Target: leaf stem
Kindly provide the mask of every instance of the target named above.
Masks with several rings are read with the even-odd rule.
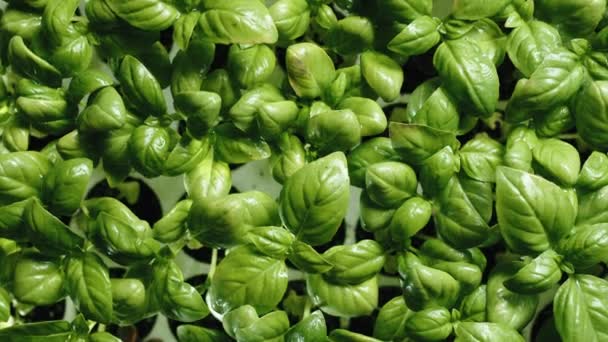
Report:
[[[312,306],[312,302],[308,296],[307,295],[305,305],[304,307],[302,319],[304,319],[310,315],[311,308]]]
[[[214,274],[217,262],[218,252],[219,251],[215,248],[213,249],[212,250],[211,261],[209,270],[208,274],[208,278],[211,279],[212,279]]]
[[[350,318],[340,317],[339,322],[339,327],[342,329],[348,329],[350,324]]]

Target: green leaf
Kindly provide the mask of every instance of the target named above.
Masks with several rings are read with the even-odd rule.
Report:
[[[349,201],[349,180],[344,153],[336,152],[306,165],[289,178],[282,189],[280,197],[280,214],[283,222],[291,232],[295,234],[297,239],[312,245],[319,245],[329,242],[337,231],[346,213]]]
[[[530,20],[517,27],[510,33],[507,41],[506,50],[510,59],[519,71],[521,71],[525,77],[530,77],[537,68],[549,54],[561,47],[561,38],[559,32],[552,26],[539,20]]]
[[[5,290],[4,288],[0,288],[0,322],[4,322],[8,321],[11,316],[11,297],[10,293]]]
[[[179,16],[179,11],[167,1],[157,0],[138,0],[125,2],[120,0],[105,0],[114,13],[133,26],[143,30],[154,31],[161,31],[171,26]]]
[[[554,106],[566,103],[579,89],[582,86],[585,75],[585,69],[579,61],[578,56],[572,52],[560,50],[546,56],[545,58],[535,71],[531,74],[529,79],[521,79],[517,84],[509,102],[505,114],[508,121],[514,123],[527,120],[533,111],[544,111],[553,108]]]
[[[191,322],[199,320],[203,318],[209,314],[209,310],[204,300],[194,287],[188,283],[184,282],[182,273],[178,265],[172,260],[158,260],[153,266],[153,271],[152,294],[156,299],[160,305],[161,311],[164,315],[171,319],[183,322]]]
[[[279,224],[278,210],[276,202],[267,194],[259,191],[250,191],[241,193],[235,193],[219,198],[209,198],[194,202],[190,210],[188,221],[188,226],[193,236],[195,236],[206,245],[226,248],[247,242],[247,233],[254,227],[270,226]]]
[[[30,240],[42,253],[52,255],[59,255],[71,253],[76,251],[83,246],[84,242],[82,238],[70,230],[71,229],[60,220],[45,209],[38,198],[32,198],[23,210],[23,219],[27,227],[27,231]]]
[[[241,131],[233,125],[229,123],[219,124],[215,129],[216,137],[214,147],[216,153],[219,159],[230,164],[241,164],[270,157],[271,153],[269,145],[258,137],[249,135]]]
[[[432,212],[432,206],[430,202],[418,197],[413,197],[406,200],[394,213],[388,227],[392,241],[397,245],[397,248],[404,249],[408,246],[410,238],[414,236],[427,225],[431,218]]]
[[[478,248],[462,249],[457,249],[451,246],[439,239],[427,239],[420,247],[418,255],[423,262],[432,266],[436,263],[441,262],[463,262],[477,265],[482,270],[484,270],[486,266],[486,260],[484,255]]]
[[[89,335],[89,341],[92,342],[120,342],[121,340],[120,338],[116,337],[111,334],[107,332],[96,332]]]
[[[380,342],[380,340],[358,333],[352,332],[345,329],[336,329],[331,332],[329,336],[328,341],[335,342]]]
[[[608,224],[596,224],[594,225],[585,225],[581,227],[577,227],[573,234],[560,242],[557,249],[558,253],[563,256],[565,261],[573,265],[577,270],[578,268],[585,269],[591,267],[601,262],[606,262],[608,259]]]
[[[545,137],[554,137],[571,129],[574,128],[575,124],[574,118],[569,107],[565,105],[558,106],[547,112],[535,114],[534,125],[538,136]]]
[[[8,59],[14,71],[23,76],[47,84],[55,86],[60,85],[61,79],[61,73],[53,66],[48,62],[36,54],[27,47],[22,37],[18,36],[14,36],[9,42],[8,49]]]
[[[608,184],[608,156],[604,153],[593,151],[583,165],[578,177],[576,185],[577,188],[581,188],[585,190],[597,190]]]
[[[2,18],[0,18],[0,27],[4,33],[5,32],[11,36],[19,36],[28,41],[32,40],[39,32],[41,25],[41,15],[38,13],[21,10],[23,9],[11,8],[7,8],[4,12]]]
[[[592,33],[604,16],[599,14],[605,9],[606,3],[602,0],[593,0],[589,1],[583,0],[568,1],[560,0],[542,0],[535,2],[535,15],[544,20],[554,25],[568,37],[583,37]]]
[[[297,43],[289,46],[286,53],[286,66],[289,82],[297,96],[305,98],[316,98],[322,96],[327,90],[335,77],[335,68],[332,60],[321,47],[313,43]]]
[[[74,213],[79,207],[84,196],[93,172],[93,164],[91,160],[86,158],[76,158],[71,160],[57,162],[45,177],[42,196],[42,201],[48,206],[50,211],[59,215],[63,215],[68,216]]]
[[[525,294],[534,294],[543,292],[551,288],[560,281],[562,274],[560,267],[561,257],[552,250],[547,250],[534,259],[528,264],[524,266],[512,277],[504,281],[504,286],[513,292]]]
[[[141,319],[147,308],[146,294],[146,290],[141,280],[133,278],[127,278],[123,279],[111,279],[113,314],[112,320],[122,324],[131,324]]]
[[[454,330],[456,337],[455,342],[462,342],[476,341],[481,342],[523,342],[525,341],[524,337],[517,332],[517,330],[508,327],[501,324],[481,322],[461,322],[456,325]]]
[[[185,175],[184,180],[184,185],[189,196],[196,202],[206,199],[220,198],[229,194],[232,183],[230,168],[226,163],[214,160],[214,154],[211,150],[202,161]]]
[[[608,338],[608,307],[606,304],[606,299],[603,295],[608,289],[608,283],[606,280],[589,275],[573,275],[560,287],[555,296],[553,307],[556,327],[563,341],[567,342],[576,341],[601,341]]]
[[[283,311],[273,311],[261,317],[249,325],[236,331],[236,337],[238,341],[249,342],[278,341],[283,341],[283,336],[289,328],[290,324],[287,314]]]
[[[368,49],[372,44],[374,40],[374,29],[371,21],[364,17],[352,15],[340,20],[336,24],[331,27],[325,40],[326,44],[340,55],[352,55],[360,53]]]
[[[42,132],[60,135],[73,128],[73,115],[75,111],[75,107],[69,107],[62,89],[57,89],[43,86],[31,80],[23,78],[18,82],[15,91],[18,96],[16,106],[19,112],[28,118],[33,127]]]
[[[76,119],[79,131],[84,132],[102,132],[120,128],[124,125],[126,118],[126,109],[123,100],[116,90],[112,87],[106,87],[93,94],[90,98],[86,108],[78,115]]]
[[[285,100],[279,89],[272,85],[267,83],[265,83],[243,93],[236,103],[230,108],[229,115],[235,126],[243,131],[249,131],[255,123],[255,120],[260,110],[264,104],[277,102]]]
[[[388,208],[395,207],[409,198],[416,194],[417,180],[416,175],[413,169],[406,164],[391,161],[372,164],[367,168],[365,180],[367,195],[377,204]]]
[[[371,99],[360,97],[349,97],[340,102],[338,106],[339,109],[350,109],[356,115],[360,125],[360,132],[361,136],[373,136],[378,135],[385,131],[387,127],[387,118],[379,104]]]
[[[226,342],[231,341],[223,332],[195,325],[184,324],[177,327],[177,337],[180,342]]]
[[[69,257],[66,268],[66,291],[74,302],[79,311],[83,313],[88,319],[94,320],[103,323],[108,323],[112,316],[112,285],[110,281],[109,272],[107,267],[103,262],[100,257],[93,253],[88,252],[81,256]]]
[[[410,22],[421,16],[425,16],[431,15],[433,5],[433,1],[429,0],[381,0],[379,3],[384,12],[389,16],[400,22]]]
[[[257,119],[259,134],[266,139],[271,140],[275,140],[284,132],[288,131],[289,127],[294,123],[297,118],[299,111],[297,104],[293,101],[278,101],[280,102],[268,103],[263,104],[259,109]]]
[[[434,306],[439,306],[450,307],[456,302],[460,287],[459,283],[448,273],[423,265],[416,256],[410,253],[399,256],[399,272],[402,282],[402,286],[406,303],[408,307],[414,310],[420,310]]]
[[[483,55],[481,49],[471,41],[465,40],[455,40],[442,43],[435,52],[433,63],[439,74],[447,91],[466,109],[470,109],[475,116],[488,117],[495,111],[498,100],[499,79],[493,61]]]
[[[340,317],[348,317],[367,316],[377,307],[378,301],[378,284],[377,277],[373,277],[360,284],[354,285],[339,285],[326,282],[321,275],[315,274],[309,274],[307,277],[307,291],[312,300],[314,305],[319,306],[322,311],[330,315]]]
[[[202,91],[189,91],[182,92],[174,96],[174,102],[177,111],[187,117],[187,125],[188,131],[193,137],[201,139],[207,134],[209,129],[213,128],[218,123],[222,104],[222,99],[217,93]]]
[[[179,93],[192,91],[195,92],[201,90],[201,86],[205,75],[209,70],[213,61],[215,54],[215,44],[202,40],[197,39],[190,42],[188,50],[178,52],[174,59],[171,77],[171,92],[175,98]],[[218,75],[220,72],[220,68],[213,73],[210,74],[206,81],[212,84],[217,83],[212,80],[212,75]],[[227,71],[221,70],[227,76]],[[226,98],[221,97],[225,103]],[[204,89],[210,91],[214,90]]]
[[[439,25],[440,21],[435,18],[432,18],[428,16],[420,16],[408,25],[388,43],[387,48],[390,50],[403,56],[412,56],[424,54],[437,44],[441,38],[437,29]]]
[[[432,265],[433,268],[446,272],[459,282],[461,295],[468,294],[472,292],[481,285],[482,277],[482,271],[477,265],[464,262],[439,262]]]
[[[483,322],[487,321],[486,316],[486,312],[487,294],[486,285],[481,285],[471,293],[462,299],[459,308],[461,315],[461,321],[470,321]]]
[[[490,322],[497,323],[519,330],[526,326],[533,318],[537,308],[539,301],[538,295],[528,295],[515,293],[510,291],[504,286],[503,282],[513,276],[520,269],[521,265],[517,263],[503,263],[497,265],[492,271],[489,276],[487,284],[487,308],[486,306],[487,320]]]
[[[288,41],[296,39],[305,34],[308,29],[310,22],[310,10],[307,0],[279,0],[269,7],[269,12],[273,20],[278,32],[278,37],[279,41]]]
[[[488,182],[495,182],[496,176],[496,167],[502,164],[502,159],[504,152],[504,148],[500,143],[490,138],[486,133],[480,133],[470,140],[460,149],[459,153],[461,161],[461,165],[465,173],[471,178],[479,181]]]
[[[183,237],[186,232],[186,224],[190,209],[192,205],[192,200],[187,199],[179,202],[166,214],[152,226],[155,239],[167,243],[175,241]]]
[[[577,180],[580,169],[580,159],[578,151],[571,145],[563,141],[556,139],[547,139],[545,140],[540,140],[533,150],[533,156],[536,163],[535,168],[536,172],[544,176],[548,179],[553,180],[568,187],[574,186]]]
[[[92,46],[87,37],[83,35],[70,40],[63,45],[55,48],[49,58],[49,62],[53,64],[64,76],[72,76],[88,68],[92,61],[94,51]],[[57,1],[61,3],[63,7],[63,1]]]
[[[266,255],[279,259],[285,259],[290,252],[291,245],[294,240],[294,236],[284,228],[280,227],[258,227],[249,231],[248,236],[248,240],[261,252]]]
[[[73,334],[70,324],[66,321],[59,321],[57,320],[16,325],[0,330],[0,338],[6,341],[13,342],[21,341],[36,342],[63,342],[68,341]]]
[[[389,126],[389,132],[393,147],[398,154],[407,162],[416,165],[422,164],[428,158],[432,156],[437,152],[447,146],[449,146],[454,150],[458,150],[459,144],[454,133],[435,129],[431,127],[423,125],[415,125],[391,122]]]
[[[330,270],[333,266],[330,262],[321,255],[312,247],[306,243],[295,240],[291,245],[288,257],[289,261],[295,265],[299,269],[307,273],[313,274],[318,273],[324,273]]]
[[[378,52],[366,51],[360,56],[360,62],[362,75],[366,82],[383,100],[388,102],[396,100],[399,96],[404,79],[404,75],[400,65],[388,56]]]
[[[324,317],[321,311],[318,310],[311,313],[310,315],[291,327],[285,334],[284,338],[286,342],[308,341],[308,340],[313,341],[322,340],[327,337],[327,329]]]
[[[467,39],[474,42],[480,49],[482,54],[492,61],[496,65],[498,66],[502,64],[506,51],[506,44],[507,38],[500,27],[493,20],[485,18],[484,19],[473,22],[470,30],[460,37],[459,39]]]
[[[361,127],[356,115],[349,109],[331,110],[322,112],[311,117],[308,121],[306,132],[307,140],[323,154],[339,151],[346,151],[359,144],[361,139]]]
[[[414,312],[409,309],[406,305],[403,296],[398,296],[387,302],[380,310],[375,322],[373,336],[381,340],[396,340],[404,338],[406,336],[405,325],[407,321]]]
[[[202,4],[205,9],[202,13],[199,22],[202,34],[205,38],[214,43],[223,44],[274,44],[278,39],[278,31],[268,10],[260,0],[236,0],[229,3],[221,0],[202,0]],[[229,22],[234,25],[224,25]]]
[[[214,310],[221,313],[225,313],[242,305],[248,304],[253,306],[257,312],[264,313],[273,309],[282,299],[287,287],[287,268],[284,262],[258,253],[246,245],[233,250],[218,264],[208,293],[209,303]]]
[[[13,283],[13,295],[21,302],[33,305],[47,305],[54,304],[64,297],[64,275],[58,264],[52,261],[43,259],[37,256],[27,256],[19,259],[15,265]]]
[[[501,166],[497,170],[496,205],[498,223],[505,242],[513,251],[536,254],[548,249],[550,245],[556,243],[570,232],[574,224],[577,212],[577,200],[573,193],[562,189],[556,185],[542,178],[523,171]]]
[[[9,150],[14,152],[21,151],[27,151],[29,146],[30,136],[30,126],[28,121],[23,117],[19,116],[15,116],[5,124],[2,133],[2,144]]]
[[[335,284],[348,284],[355,285],[365,281],[379,273],[384,265],[385,259],[383,247],[373,240],[362,240],[352,245],[334,246],[326,251],[323,255],[328,262],[333,264],[333,268],[323,274],[324,279]]]
[[[274,179],[280,183],[284,183],[289,178],[296,172],[306,164],[306,153],[303,144],[296,135],[282,134],[279,139],[278,144],[279,151],[271,156],[272,174]]]
[[[447,339],[452,332],[451,313],[445,308],[440,307],[421,310],[413,313],[405,323],[405,329],[408,335],[416,340],[431,341],[438,341]]]
[[[122,60],[117,76],[120,82],[127,101],[136,109],[138,113],[144,117],[148,115],[160,116],[165,114],[167,110],[167,105],[164,98],[161,87],[154,75],[135,57],[128,55]],[[135,0],[138,1],[149,1],[147,0]]]
[[[151,178],[159,176],[164,171],[164,164],[170,153],[170,138],[169,131],[165,128],[142,125],[133,130],[128,142],[128,146],[133,164],[134,168],[145,176]]]
[[[393,149],[392,144],[390,139],[385,137],[375,137],[363,142],[350,152],[347,157],[349,173],[351,184],[362,188],[365,187],[365,177],[366,171],[369,166],[380,162],[400,159],[396,152]]]
[[[445,241],[454,246],[460,248],[468,248],[477,246],[485,242],[489,235],[489,227],[486,219],[482,216],[482,212],[476,205],[478,200],[473,196],[483,196],[482,192],[474,193],[467,193],[465,186],[465,182],[456,177],[452,178],[438,196],[436,203],[437,207],[435,214],[435,223],[439,234]],[[489,208],[491,213],[491,195],[490,197]],[[489,192],[491,194],[491,188],[486,188]],[[480,200],[485,201],[485,197]]]
[[[168,155],[165,161],[163,174],[170,176],[178,176],[187,172],[195,168],[206,156],[210,150],[210,144],[209,139],[205,138],[201,140],[184,135],[179,142]]]
[[[452,14],[456,19],[477,20],[489,17],[493,17],[506,7],[511,1],[509,0],[499,0],[488,3],[483,0],[472,0],[462,1],[461,0],[453,2]]]
[[[238,47],[240,46],[235,44],[230,47],[228,54],[227,68],[233,78],[244,88],[248,88],[252,87],[256,84],[264,82],[270,77],[276,66],[276,59],[274,51],[268,46],[262,44],[244,48]]]
[[[596,81],[585,84],[574,99],[574,109],[573,113],[576,123],[577,132],[584,141],[597,149],[604,150],[608,147],[608,110],[606,110],[608,101],[608,81]]]
[[[424,194],[433,197],[437,196],[446,187],[448,183],[460,169],[460,159],[454,154],[454,150],[451,146],[446,146],[424,160],[420,168],[419,177],[419,182],[422,187]]]
[[[181,16],[174,22],[173,40],[181,50],[187,50],[189,46],[191,38],[198,24],[201,14],[200,12],[190,12]]]

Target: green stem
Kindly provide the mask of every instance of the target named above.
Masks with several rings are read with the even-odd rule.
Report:
[[[100,323],[97,328],[97,331],[100,332],[105,332],[106,328],[106,326],[107,325],[103,324]]]
[[[350,318],[340,317],[339,321],[339,325],[341,329],[348,329],[350,324]]]
[[[312,305],[312,301],[307,296],[306,300],[303,313],[302,319],[304,319],[310,315],[310,313]]]
[[[218,252],[218,250],[214,248],[212,251],[211,261],[210,268],[208,274],[208,278],[211,279],[212,279],[214,274],[217,262]]]

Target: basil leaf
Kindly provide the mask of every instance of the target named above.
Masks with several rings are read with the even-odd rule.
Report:
[[[295,265],[299,269],[307,273],[313,274],[318,273],[324,273],[330,270],[333,266],[330,262],[321,255],[312,247],[306,243],[296,240],[291,244],[288,256],[289,261]]]
[[[41,23],[41,15],[37,13],[15,8],[7,8],[4,12],[2,18],[0,18],[0,28],[11,36],[19,36],[28,41],[32,40],[40,31]]]
[[[432,265],[433,268],[446,272],[459,282],[461,295],[465,295],[470,293],[481,285],[482,272],[478,266],[470,263],[462,262],[439,262]]]
[[[373,240],[362,240],[353,245],[335,246],[326,251],[323,255],[329,263],[333,264],[333,268],[323,274],[324,279],[335,284],[348,284],[355,285],[365,281],[379,273],[384,265],[385,259],[383,247]]]
[[[327,341],[336,342],[348,342],[352,341],[361,342],[381,342],[374,338],[366,336],[362,334],[349,331],[345,329],[334,329],[330,334]]]
[[[190,12],[181,16],[174,22],[173,40],[181,50],[187,50],[192,36],[200,18],[201,12]]]
[[[163,174],[170,176],[177,176],[187,172],[193,169],[203,160],[210,150],[210,144],[208,139],[204,138],[200,140],[192,138],[186,135],[184,135],[181,140],[168,155],[165,161]]]
[[[497,170],[496,207],[499,226],[506,243],[514,251],[537,253],[546,250],[550,245],[555,243],[568,234],[573,226],[577,211],[577,203],[576,198],[573,194],[542,178],[523,171],[501,166]]]
[[[9,42],[8,49],[8,58],[11,65],[16,72],[22,76],[36,80],[49,85],[56,86],[60,85],[61,79],[61,73],[52,65],[29,49],[26,45],[22,37],[18,36],[14,36]]]
[[[88,252],[80,256],[70,257],[67,262],[66,271],[66,291],[74,302],[79,311],[83,313],[87,318],[103,323],[109,322],[113,314],[112,305],[112,285],[110,281],[109,272],[107,267],[103,262],[100,257],[93,253]]]
[[[315,274],[309,274],[307,277],[307,291],[312,300],[314,305],[319,306],[322,311],[332,316],[347,317],[365,316],[370,314],[377,306],[378,302],[378,286],[377,277],[373,277],[357,285],[339,285],[326,282],[321,275]]]
[[[232,45],[229,50],[228,55],[227,68],[230,73],[238,82],[243,88],[249,88],[258,83],[264,82],[270,77],[276,66],[276,58],[273,50],[266,45],[261,44],[246,48],[242,48],[237,45]]]
[[[272,174],[274,179],[280,183],[284,183],[289,178],[296,172],[306,164],[306,153],[302,143],[297,136],[286,134],[282,134],[279,139],[278,144],[279,152],[275,153],[271,156]]]
[[[504,147],[484,133],[485,134],[479,134],[465,144],[459,151],[461,161],[461,165],[464,171],[469,177],[479,181],[488,182],[495,182],[496,176],[495,176],[497,166],[502,164],[502,157],[504,153]]]
[[[410,308],[417,311],[435,306],[450,307],[456,303],[460,289],[460,285],[451,275],[443,271],[439,270],[423,265],[416,256],[410,253],[399,256],[399,266],[398,268],[406,304]]]
[[[311,43],[297,43],[289,46],[286,53],[286,66],[289,83],[297,95],[304,98],[316,98],[323,95],[328,88],[335,77],[335,68],[332,60],[322,48],[315,44]]]
[[[597,190],[608,184],[608,157],[606,154],[593,151],[583,165],[578,177],[576,185],[579,188],[592,191]]]
[[[196,342],[200,341],[217,342],[226,342],[231,341],[224,333],[220,331],[194,325],[183,324],[177,327],[177,336],[179,341],[184,342]]]
[[[105,332],[97,332],[90,335],[89,336],[89,341],[92,342],[120,342],[121,340],[117,337],[116,337],[109,333]]]
[[[510,33],[507,41],[506,50],[510,59],[518,70],[522,72],[526,78],[531,76],[547,55],[551,53],[561,46],[561,38],[559,32],[552,26],[541,21],[535,20],[530,20],[517,27]]]
[[[0,322],[4,322],[8,321],[11,316],[11,312],[10,314],[11,308],[11,295],[4,288],[0,288]]]
[[[405,330],[407,331],[407,335],[417,340],[436,341],[445,340],[452,332],[451,315],[448,309],[438,307],[440,308],[431,308],[418,311],[413,313],[405,323]]]
[[[582,88],[574,99],[574,109],[573,113],[576,123],[578,133],[585,142],[598,149],[605,149],[608,145],[608,111],[606,111],[606,104],[608,100],[608,81],[587,82]]]
[[[224,329],[229,336],[236,339],[236,334],[240,328],[244,328],[250,325],[258,319],[258,315],[255,308],[252,306],[247,304],[239,307],[226,313],[223,317],[222,324]]]
[[[171,76],[171,92],[175,98],[182,92],[195,92],[201,90],[201,86],[205,75],[209,70],[213,61],[215,54],[215,45],[207,41],[198,39],[191,41],[187,50],[178,52],[174,59],[173,68]],[[209,75],[206,82],[213,83],[211,79],[212,75],[218,74],[219,69]],[[222,100],[226,101],[226,98],[222,97]],[[225,70],[221,70],[225,73]]]
[[[231,194],[217,199],[212,198],[194,202],[191,208],[188,220],[188,226],[192,234],[205,244],[210,246],[225,247],[231,247],[247,241],[247,232],[256,227],[278,225],[279,221],[277,204],[270,196],[265,193],[257,191]]]
[[[569,107],[564,104],[544,113],[535,113],[534,123],[537,135],[544,137],[553,137],[565,132],[575,127],[575,123],[574,118]]]
[[[43,186],[43,177],[48,171],[50,166],[48,161],[41,153],[30,151],[25,152],[17,152],[0,155],[0,204],[4,205],[19,201],[30,197],[39,195]]]
[[[285,334],[284,338],[286,342],[307,341],[324,340],[327,336],[327,329],[324,316],[323,316],[322,312],[317,310],[311,313],[310,315],[291,327]]]
[[[396,209],[387,209],[378,205],[369,198],[368,192],[362,191],[360,198],[360,217],[362,228],[367,231],[372,232],[376,232],[389,227],[394,216]]]
[[[520,122],[528,119],[531,112],[547,110],[553,107],[564,103],[577,92],[583,83],[585,74],[585,70],[579,61],[577,55],[568,51],[557,51],[546,56],[542,62],[538,67],[530,76],[528,80],[524,79],[520,80],[517,84],[506,109],[506,117],[509,122]]]
[[[279,101],[281,102],[267,103],[262,105],[259,110],[257,119],[259,134],[266,139],[271,140],[275,140],[292,125],[297,118],[299,111],[299,109],[296,103],[292,101]]]
[[[205,9],[202,13],[199,22],[202,34],[205,38],[214,43],[225,44],[263,44],[261,43],[274,44],[278,39],[278,31],[268,10],[263,3],[258,0],[251,1],[247,0],[237,0],[227,3],[221,0],[202,0],[202,4]],[[224,25],[228,22],[236,23],[233,25]]]
[[[456,177],[452,177],[437,199],[437,210],[435,216],[435,221],[439,235],[447,242],[452,245],[459,248],[468,248],[477,246],[486,241],[489,235],[489,227],[481,212],[476,205],[476,200],[474,196],[479,196],[480,193],[472,194],[468,194],[464,187],[465,183]],[[489,208],[491,213],[491,199]],[[487,188],[490,192],[492,188]]]
[[[248,326],[236,331],[236,337],[238,341],[249,342],[255,342],[270,341],[283,340],[283,336],[289,328],[289,320],[287,314],[283,311],[273,311],[261,317]]]
[[[420,168],[419,177],[419,182],[422,187],[424,194],[433,197],[437,196],[441,192],[460,169],[460,158],[457,158],[452,147],[446,146],[424,160]]]
[[[558,331],[562,339],[567,342],[572,341],[584,340],[593,341],[600,341],[608,337],[608,332],[606,322],[608,322],[608,308],[605,304],[606,299],[601,295],[608,290],[608,283],[606,280],[589,275],[573,275],[560,287],[555,296],[553,307],[555,316],[555,323]]]
[[[406,306],[403,296],[398,296],[387,302],[380,310],[375,322],[373,336],[381,340],[394,340],[403,339],[406,335],[406,321],[415,313]]]
[[[360,56],[361,73],[366,82],[383,100],[388,102],[396,100],[399,96],[404,79],[404,75],[400,66],[392,59],[388,56],[378,52],[366,51]]]
[[[64,275],[58,264],[54,261],[46,260],[34,255],[20,258],[17,262],[14,269],[13,288],[13,295],[21,302],[34,305],[49,305],[57,302],[64,297]]]
[[[364,17],[352,15],[342,19],[332,26],[325,39],[326,44],[340,55],[352,55],[360,53],[368,49],[372,44],[374,40],[374,31],[372,23],[370,20]]]
[[[307,139],[313,146],[317,147],[322,154],[325,154],[337,151],[346,151],[359,144],[361,139],[361,127],[356,115],[349,109],[343,110],[333,110],[322,112],[311,117],[308,121],[306,132]]]
[[[310,8],[306,0],[279,0],[272,5],[269,9],[269,12],[273,20],[278,32],[278,37],[279,41],[287,41],[294,40],[305,34],[310,24]]]
[[[0,338],[10,341],[22,341],[41,342],[45,341],[52,342],[63,342],[69,340],[73,333],[69,323],[65,321],[59,321],[57,320],[16,325],[0,330]]]
[[[608,225],[604,224],[597,224],[593,225],[587,225],[576,228],[572,235],[563,240],[559,243],[557,251],[563,256],[565,261],[573,265],[576,269],[581,268],[583,269],[591,267],[599,263],[608,260]]]
[[[255,123],[255,120],[261,108],[264,104],[269,103],[284,101],[284,98],[279,89],[267,83],[265,83],[243,93],[236,103],[230,108],[229,115],[236,127],[243,131],[249,131]]]
[[[249,231],[247,239],[255,246],[257,250],[264,254],[277,259],[285,259],[290,252],[291,245],[294,241],[294,236],[288,231],[280,227],[257,227]]]
[[[144,116],[148,114],[157,116],[165,114],[167,110],[167,105],[163,96],[161,87],[157,80],[151,72],[137,58],[127,55],[121,62],[119,71],[117,75],[128,103],[132,104],[136,110]],[[147,0],[135,0],[138,1],[149,1]]]
[[[105,0],[114,13],[133,26],[143,30],[154,31],[161,31],[171,26],[179,16],[178,10],[166,1],[158,0],[137,0],[126,2],[119,0]]]
[[[287,287],[287,267],[283,261],[259,254],[248,247],[244,246],[232,251],[219,263],[212,280],[208,295],[208,302],[215,311],[225,313],[244,304],[248,304],[254,307],[257,312],[264,313],[273,309],[282,299]]]
[[[29,238],[42,253],[52,255],[57,255],[66,254],[77,250],[83,246],[83,239],[79,236],[70,230],[70,228],[45,209],[38,198],[31,198],[23,210],[23,219],[28,229]]]
[[[147,308],[146,294],[146,290],[143,283],[139,279],[131,278],[127,278],[123,279],[111,279],[112,295],[113,315],[112,320],[122,324],[131,324],[142,318]]]
[[[93,165],[91,160],[86,158],[76,158],[65,161],[60,161],[56,163],[46,176],[44,182],[42,199],[49,208],[49,210],[59,215],[71,215],[78,209],[85,194],[86,189],[93,173]]]
[[[200,320],[209,314],[209,310],[201,296],[194,287],[184,281],[182,273],[178,265],[173,260],[162,260],[153,265],[153,274],[152,293],[160,305],[162,313],[169,318],[184,322],[190,322]]]
[[[269,145],[258,137],[252,137],[241,131],[231,124],[227,123],[218,125],[215,129],[216,138],[214,147],[219,159],[230,164],[241,164],[270,157],[271,153]]]
[[[182,200],[175,205],[172,209],[153,225],[152,229],[154,234],[154,238],[159,241],[167,243],[176,241],[184,236],[186,232],[186,224],[190,209],[193,202],[192,200]]]
[[[351,184],[362,188],[365,187],[365,177],[366,171],[369,166],[380,162],[394,160],[399,160],[399,157],[393,149],[392,144],[390,139],[385,137],[375,137],[363,142],[350,152],[347,157],[349,173]]]
[[[455,2],[452,9],[452,14],[456,19],[476,20],[488,17],[493,17],[506,7],[511,2],[508,0],[501,0],[493,2],[489,5],[482,0],[470,0],[465,2],[461,1]]]
[[[503,325],[502,324],[481,322],[461,322],[456,325],[454,330],[456,337],[455,341],[460,342],[472,341],[487,342],[493,341],[500,342],[522,342],[526,340],[516,330]]]
[[[553,24],[566,34],[564,36],[572,36],[581,37],[590,34],[595,28],[603,17],[600,13],[605,7],[603,1],[580,1],[566,2],[559,0],[541,0],[536,3],[535,15]]]
[[[414,20],[418,17],[431,14],[433,6],[433,1],[427,0],[381,0],[380,3],[383,6],[379,6],[389,16],[400,22],[408,22]]]
[[[160,175],[164,169],[164,163],[170,153],[170,136],[167,129],[145,125],[142,125],[133,130],[128,143],[128,147],[131,154],[131,160],[135,169],[147,177],[155,177]]]
[[[528,264],[524,266],[512,277],[504,281],[504,286],[511,291],[524,294],[534,294],[543,292],[549,289],[560,281],[562,274],[560,267],[561,258],[553,250],[549,250],[542,253]]]
[[[390,222],[389,229],[391,239],[399,249],[405,249],[409,243],[409,239],[412,237],[426,226],[430,220],[432,212],[432,208],[431,203],[419,197],[414,197],[405,201],[394,213]]]
[[[572,145],[557,139],[547,139],[545,140],[540,140],[533,150],[533,155],[537,166],[535,170],[546,178],[568,186],[572,186],[576,183],[580,169],[580,158],[577,150]]]
[[[393,147],[406,162],[416,165],[423,163],[428,158],[446,146],[450,146],[454,151],[459,147],[459,143],[454,133],[435,129],[431,127],[423,125],[415,125],[391,122],[389,126],[389,132]]]
[[[283,222],[291,232],[295,234],[297,239],[312,245],[319,245],[330,241],[337,231],[346,213],[349,201],[349,179],[344,154],[337,152],[312,162],[303,167],[287,180],[281,192],[280,199],[280,214]]]
[[[497,72],[492,60],[483,55],[480,48],[469,40],[455,40],[442,43],[435,52],[433,63],[443,81],[443,85],[449,93],[465,108],[471,110],[475,116],[488,117],[494,112],[498,99],[498,89],[499,83]]]
[[[105,87],[92,95],[86,108],[78,115],[76,119],[79,131],[84,132],[101,132],[121,128],[124,124],[126,120],[126,109],[122,99],[116,90],[112,87]]]
[[[187,125],[188,131],[193,137],[201,139],[207,134],[208,130],[218,124],[222,103],[222,99],[218,94],[204,91],[189,91],[187,92],[182,92],[174,96],[174,102],[177,111],[187,117]]]
[[[497,323],[519,330],[526,326],[533,318],[537,308],[539,301],[538,295],[528,295],[515,293],[510,291],[504,286],[503,282],[514,275],[519,269],[521,265],[517,263],[503,263],[497,265],[490,274],[487,284],[487,306],[486,308],[487,318],[489,322]]]
[[[184,184],[187,192],[190,198],[197,202],[207,199],[219,198],[229,194],[232,183],[231,173],[229,166],[223,162],[214,160],[214,153],[210,150],[203,160],[185,175]]]
[[[387,126],[387,122],[386,117],[382,109],[377,102],[370,99],[359,97],[350,97],[340,102],[338,109],[350,109],[356,115],[360,125],[360,132],[361,136],[372,136],[380,134],[386,130]]]
[[[421,16],[414,20],[389,42],[387,46],[388,49],[403,56],[412,56],[424,54],[439,42],[441,38],[437,29],[439,25],[439,21],[437,19],[426,16]]]
[[[460,304],[459,309],[461,316],[461,321],[468,321],[483,322],[487,321],[486,316],[486,312],[487,294],[486,285],[481,285],[468,295],[464,297]]]

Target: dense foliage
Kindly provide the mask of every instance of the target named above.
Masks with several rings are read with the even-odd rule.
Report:
[[[426,0],[8,0],[0,18],[0,127],[0,304],[0,341],[120,341],[110,333],[160,314],[180,325],[174,330],[179,341],[480,341],[495,342],[534,341],[608,342],[608,154],[608,13],[606,0],[455,0],[444,17]],[[160,209],[132,209],[139,199],[133,175],[149,179],[179,177],[188,194],[153,221],[141,215]],[[281,190],[277,198],[262,190],[233,191],[235,167],[262,159]],[[206,277],[186,280],[179,256],[186,250],[208,251]],[[75,319],[33,319],[30,312],[62,303],[67,297],[79,313]],[[97,171],[116,196],[97,195],[90,190]],[[359,209],[359,226],[345,239],[345,218]],[[305,279],[305,286],[295,286],[294,278]]]

